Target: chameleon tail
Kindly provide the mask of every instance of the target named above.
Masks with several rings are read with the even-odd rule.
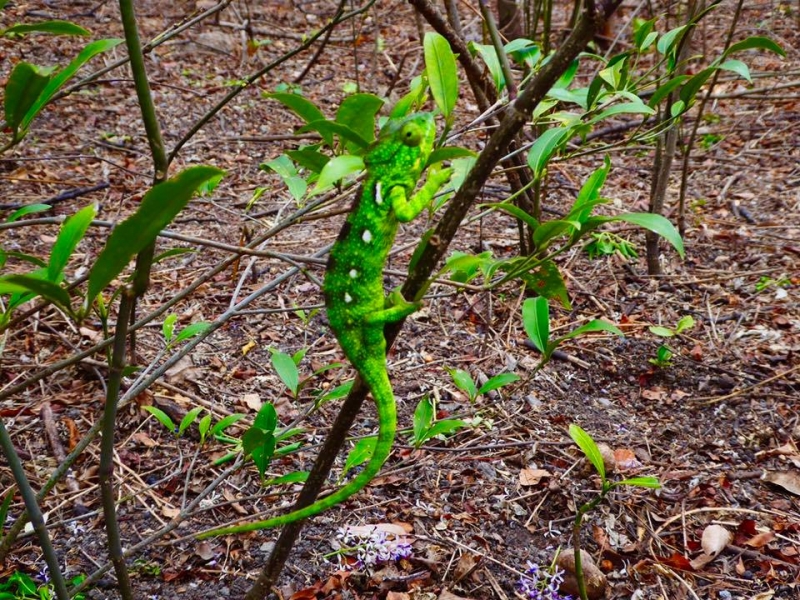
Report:
[[[365,487],[378,473],[391,452],[396,430],[396,406],[394,396],[385,365],[382,360],[363,365],[359,373],[371,391],[377,408],[379,429],[374,451],[365,468],[349,483],[333,493],[304,508],[272,518],[203,532],[196,537],[200,539],[214,536],[240,533],[278,527],[313,516],[344,501]]]

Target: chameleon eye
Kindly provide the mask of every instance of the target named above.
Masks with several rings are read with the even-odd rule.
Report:
[[[422,140],[421,130],[413,124],[409,123],[402,127],[400,134],[403,144],[410,146],[418,146]]]

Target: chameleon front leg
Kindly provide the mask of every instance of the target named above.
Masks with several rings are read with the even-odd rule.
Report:
[[[425,208],[430,204],[433,198],[443,184],[448,181],[452,173],[452,169],[430,169],[426,183],[408,200],[405,187],[399,185],[391,188],[389,192],[389,199],[394,214],[399,222],[408,222],[412,220]]]
[[[384,309],[370,314],[363,318],[365,326],[373,326],[382,325],[399,321],[420,309],[422,304],[421,302],[408,302],[398,290],[393,290],[386,299]]]

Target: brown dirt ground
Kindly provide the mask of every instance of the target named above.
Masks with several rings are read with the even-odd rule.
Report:
[[[520,324],[521,292],[511,285],[491,293],[459,293],[443,288],[409,321],[389,360],[403,428],[410,428],[413,408],[425,394],[439,398],[439,415],[473,419],[475,427],[414,451],[403,434],[390,461],[370,488],[306,526],[276,593],[301,598],[437,597],[510,598],[527,560],[547,566],[558,548],[568,547],[575,508],[591,498],[598,485],[565,430],[577,422],[624,461],[620,476],[656,475],[664,487],[657,492],[623,487],[587,517],[582,541],[609,578],[609,599],[797,598],[800,567],[798,372],[800,253],[800,114],[796,97],[800,44],[794,4],[747,2],[739,35],[770,35],[788,51],[786,61],[763,55],[748,57],[758,88],[796,82],[765,95],[742,95],[741,81],[720,83],[705,132],[720,139],[696,152],[690,163],[687,259],[664,248],[664,279],[648,279],[643,259],[629,262],[614,257],[591,261],[578,250],[559,260],[573,300],[572,311],[553,310],[554,326],[565,330],[599,316],[623,326],[627,338],[595,337],[571,341],[562,349],[582,362],[555,361],[531,377],[537,359]],[[349,376],[345,368],[317,375],[294,402],[270,367],[270,347],[292,353],[307,347],[303,375],[342,357],[319,312],[306,323],[287,308],[314,306],[321,301],[314,279],[295,275],[248,307],[274,312],[242,312],[118,416],[117,482],[121,496],[134,495],[118,508],[126,547],[135,543],[173,516],[185,493],[190,500],[222,471],[210,463],[224,451],[219,443],[199,452],[196,435],[177,441],[138,407],[149,402],[180,413],[200,402],[218,415],[252,411],[253,399],[275,402],[284,424],[308,409],[312,390],[337,386]],[[0,160],[1,202],[30,204],[73,188],[109,182],[109,189],[57,204],[51,214],[68,215],[91,202],[99,203],[98,219],[117,220],[131,212],[151,179],[149,156],[128,71],[118,70],[45,110],[25,142]],[[235,246],[284,218],[296,208],[281,182],[257,167],[295,143],[268,138],[292,133],[296,120],[260,95],[302,71],[311,54],[304,52],[243,93],[184,148],[174,169],[197,163],[216,164],[228,174],[214,194],[195,200],[170,230]],[[148,57],[147,65],[168,148],[241,77],[298,44],[297,38],[333,13],[329,2],[237,3],[220,18],[169,41]],[[132,564],[137,598],[239,598],[263,563],[276,533],[268,531],[199,543],[167,537],[141,553]],[[410,10],[402,2],[385,2],[352,29],[344,26],[302,84],[306,93],[332,115],[357,61],[363,91],[384,93],[401,58],[408,53],[398,90],[419,70],[418,34]],[[55,466],[39,417],[42,402],[50,401],[68,444],[90,428],[102,411],[104,366],[99,356],[0,403],[0,411],[37,489]],[[106,547],[96,479],[97,449],[95,444],[75,465],[81,497],[60,486],[45,502],[54,542],[70,575],[90,572],[105,561]],[[388,522],[407,524],[414,534],[414,558],[390,570],[348,577],[343,591],[326,556],[339,526]],[[43,310],[10,334],[0,366],[0,384],[5,386],[92,343],[101,325],[90,320],[78,331],[53,312]],[[287,263],[243,257],[173,308],[181,325],[216,317],[287,270]],[[216,507],[193,516],[179,530],[182,535],[291,502],[279,495],[263,496],[254,468],[230,476],[210,497]],[[0,14],[0,25],[43,18],[69,18],[102,35],[121,35],[115,2],[15,3]],[[162,240],[162,247],[187,246],[202,250],[159,264],[140,314],[158,307],[229,254],[194,243]],[[643,210],[649,193],[651,147],[617,150],[605,194],[614,200],[609,210]],[[62,64],[75,54],[76,41],[40,37],[0,42],[0,79],[20,57],[38,64]],[[512,255],[517,231],[508,219],[491,216],[464,225],[452,249]],[[264,249],[309,255],[334,240],[341,217],[297,223],[269,241]],[[270,466],[275,475],[309,467],[337,407],[329,402],[303,423],[307,448]],[[470,404],[444,367],[467,369],[477,378],[511,369],[522,381]],[[601,158],[591,155],[557,166],[549,206],[562,210]],[[144,40],[184,20],[195,2],[137,2]],[[672,366],[659,370],[648,363],[661,341],[647,330],[650,324],[673,325],[688,314],[697,326],[668,343],[676,355]],[[3,230],[2,247],[47,255],[55,225]],[[687,565],[700,554],[702,533],[712,522],[727,527],[735,536],[719,557],[702,567]],[[18,570],[34,573],[44,564],[32,538],[24,538],[0,570],[0,578]],[[734,4],[728,2],[703,25],[701,53],[716,55]],[[70,267],[71,278],[86,271],[106,234],[93,228]],[[141,364],[162,359],[160,323],[139,334]],[[424,222],[406,228],[391,266],[403,269]],[[241,52],[246,33],[230,26],[248,19],[258,40],[270,40],[251,55]],[[89,592],[91,598],[117,598],[111,577]],[[755,291],[763,277],[792,283],[783,293],[774,286]],[[268,189],[248,215],[243,209],[258,186]],[[375,413],[368,407],[356,433],[370,432]],[[619,232],[643,249],[642,232],[624,228]],[[505,180],[498,176],[486,196],[502,197]],[[373,54],[375,22],[387,51]],[[11,489],[11,474],[2,463],[0,489]],[[75,522],[76,515],[77,500],[92,512]],[[537,481],[526,479],[534,468],[548,472]],[[466,18],[468,31],[477,36],[477,23]],[[475,108],[463,99],[464,120]]]

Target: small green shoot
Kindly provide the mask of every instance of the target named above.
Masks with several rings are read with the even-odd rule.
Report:
[[[515,382],[519,380],[519,376],[513,373],[501,373],[491,378],[478,389],[470,374],[466,370],[446,368],[457,387],[467,394],[470,403],[474,404],[478,397],[484,394]]]
[[[656,352],[656,357],[648,359],[648,362],[656,367],[664,369],[672,366],[672,359],[674,355],[670,348],[665,345],[660,345]]]
[[[584,516],[598,505],[608,494],[613,488],[621,486],[635,486],[656,489],[661,487],[657,477],[647,476],[630,478],[618,481],[608,480],[602,455],[597,445],[591,436],[576,424],[571,424],[569,428],[569,435],[579,447],[601,478],[601,488],[595,498],[579,507],[573,525],[573,544],[575,552],[575,569],[580,598],[584,600],[588,600],[580,553],[581,549],[580,532]]]
[[[601,256],[607,256],[619,253],[624,259],[633,260],[639,257],[635,247],[629,242],[623,238],[610,232],[602,232],[594,232],[591,234],[592,240],[584,248],[587,253],[589,258],[593,260]]]
[[[413,420],[413,429],[411,437],[411,441],[413,446],[418,449],[427,441],[435,437],[442,435],[447,435],[469,426],[467,421],[451,419],[435,420],[435,405],[426,395],[418,404],[415,410]]]
[[[649,327],[649,331],[655,335],[662,337],[675,337],[694,327],[695,323],[693,317],[689,315],[685,315],[679,319],[674,329],[662,326],[653,326]]]

